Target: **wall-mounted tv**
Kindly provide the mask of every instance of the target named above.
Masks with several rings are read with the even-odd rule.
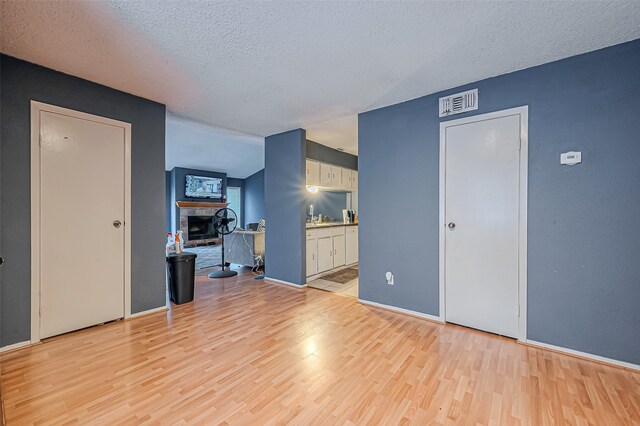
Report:
[[[222,178],[197,176],[193,175],[186,175],[186,183],[185,196],[192,198],[201,198],[222,199]]]

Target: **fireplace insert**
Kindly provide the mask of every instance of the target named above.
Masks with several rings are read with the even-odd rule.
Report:
[[[197,216],[188,216],[188,232],[187,239],[190,241],[196,240],[200,240],[213,239],[218,238],[218,235],[214,228],[213,223],[213,216]]]

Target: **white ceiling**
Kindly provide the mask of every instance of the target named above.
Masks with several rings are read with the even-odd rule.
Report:
[[[167,115],[166,128],[166,170],[170,170],[176,167],[183,167],[227,173],[229,177],[245,178],[264,168],[264,138],[215,127],[185,119],[172,115]]]
[[[355,114],[406,100],[455,86],[612,45],[640,37],[640,1],[590,2],[331,2],[318,1],[292,2],[183,2],[139,0],[135,1],[71,2],[3,2],[2,49],[5,53],[167,104],[169,112],[203,123],[263,136],[301,127],[309,129],[312,140],[357,153]]]

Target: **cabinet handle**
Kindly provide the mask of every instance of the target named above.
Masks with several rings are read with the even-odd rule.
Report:
[[[312,260],[315,260],[315,254],[312,254]]]
[[[331,250],[330,253],[330,257],[333,256],[333,252]]]
[[[334,249],[334,254],[337,254],[337,249]]]

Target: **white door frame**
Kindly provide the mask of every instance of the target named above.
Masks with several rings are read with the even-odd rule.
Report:
[[[519,204],[519,210],[518,243],[519,247],[518,260],[518,274],[519,278],[518,289],[519,316],[518,323],[518,341],[525,342],[527,334],[527,227],[528,165],[528,105],[504,110],[478,115],[440,123],[440,160],[439,185],[439,305],[440,319],[444,322],[446,321],[445,286],[446,279],[445,274],[445,232],[446,228],[445,205],[445,180],[446,156],[445,145],[447,128],[481,121],[517,115],[520,119],[520,131]]]
[[[40,342],[40,308],[41,304],[40,255],[40,225],[41,221],[40,190],[41,166],[40,137],[40,114],[44,111],[123,128],[125,133],[124,202],[124,312],[125,318],[131,317],[131,175],[131,124],[86,113],[76,111],[31,100],[31,107],[31,344]]]

